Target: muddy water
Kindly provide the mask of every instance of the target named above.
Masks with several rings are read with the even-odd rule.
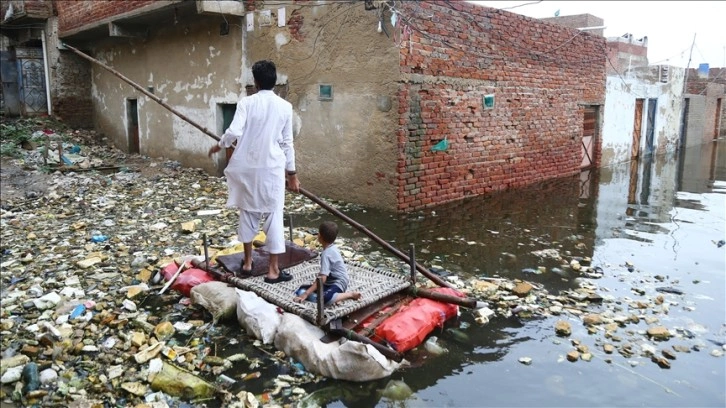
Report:
[[[329,380],[306,389],[319,395],[318,403],[328,406],[449,406],[468,407],[491,406],[726,406],[726,358],[710,355],[726,341],[726,246],[718,247],[718,241],[726,239],[726,142],[718,142],[661,157],[643,159],[535,186],[526,190],[467,200],[405,217],[363,209],[346,213],[370,230],[405,251],[414,244],[418,262],[440,266],[463,277],[474,276],[521,278],[543,284],[551,294],[577,287],[582,277],[552,272],[559,262],[537,257],[532,251],[555,248],[565,255],[587,257],[604,270],[604,278],[590,281],[598,286],[602,295],[616,300],[601,307],[600,312],[619,308],[621,313],[631,314],[625,301],[657,297],[656,288],[669,287],[681,290],[683,295],[663,293],[670,313],[658,316],[659,323],[678,336],[655,345],[659,351],[679,344],[691,348],[691,353],[679,353],[669,369],[663,369],[645,357],[602,354],[602,335],[590,336],[577,318],[568,317],[574,329],[571,337],[589,346],[596,358],[572,363],[563,358],[572,348],[568,340],[556,337],[552,326],[559,317],[493,319],[486,327],[477,325],[468,311],[437,334],[450,353],[434,358],[413,354],[414,367],[397,372],[393,377],[361,385]],[[403,402],[394,402],[380,394],[390,379],[404,381],[414,393]],[[640,324],[619,329],[621,338],[636,345],[647,342],[642,333],[649,325],[641,319]],[[526,272],[544,265],[549,272],[537,275]],[[452,327],[467,335],[465,340],[451,333]],[[342,232],[349,237],[359,233],[350,227]],[[524,365],[517,360],[530,356],[532,365]]]

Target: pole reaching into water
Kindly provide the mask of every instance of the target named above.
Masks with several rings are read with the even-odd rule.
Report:
[[[171,106],[162,101],[159,97],[151,93],[116,70],[96,59],[65,43],[61,44],[66,48],[72,51],[81,57],[94,63],[100,66],[118,77],[131,86],[173,113],[215,140],[219,141],[220,139],[217,135],[200,125],[196,123],[186,116]]]
[[[195,122],[171,106],[162,101],[159,97],[151,93],[116,70],[96,59],[67,44],[63,43],[62,45],[76,54],[85,59],[100,66],[105,69],[162,106],[215,140],[219,141],[220,139],[217,135]],[[326,210],[335,215],[353,227],[362,232],[391,253],[407,263],[412,261],[407,255],[373,233],[365,227],[331,206],[307,190],[300,188],[299,192]],[[416,263],[416,269],[429,279],[438,285],[451,288],[453,286],[421,265]]]

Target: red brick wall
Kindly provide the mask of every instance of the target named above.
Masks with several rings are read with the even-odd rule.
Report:
[[[724,68],[709,68],[709,78],[703,78],[699,77],[697,68],[689,68],[687,72],[687,81],[686,88],[687,86],[686,94],[705,94],[707,85],[712,83],[719,84],[726,84],[726,67]]]
[[[581,162],[581,138],[583,126],[583,111],[580,104],[603,104],[605,94],[605,39],[575,30],[506,12],[461,2],[402,2],[403,22],[410,27],[410,37],[404,29],[401,46],[400,67],[404,80],[399,92],[399,114],[398,211],[406,212],[480,194],[520,187],[536,182],[577,173]],[[450,142],[447,152],[432,152],[431,147],[445,138]],[[483,95],[495,94],[495,108],[483,109]]]
[[[59,33],[61,36],[68,31],[82,27],[89,24],[97,23],[107,18],[138,9],[151,4],[155,3],[155,0],[127,0],[123,1],[115,0],[110,1],[102,0],[78,0],[74,1],[56,1],[56,7],[58,15]]]
[[[53,14],[53,4],[51,0],[4,0],[0,2],[0,18],[4,18],[11,4],[13,7],[13,15],[11,15],[7,21],[2,21],[5,23],[21,17],[27,17],[41,19],[50,18]]]

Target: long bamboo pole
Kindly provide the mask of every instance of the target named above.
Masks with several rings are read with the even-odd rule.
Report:
[[[118,77],[131,86],[159,104],[190,124],[200,130],[207,135],[218,141],[221,139],[217,135],[200,125],[196,123],[186,116],[171,106],[162,101],[159,97],[151,93],[116,70],[110,67],[98,60],[93,58],[77,49],[63,42],[62,46],[72,51],[81,57],[94,63],[95,63]]]
[[[165,103],[157,96],[151,93],[119,72],[96,59],[63,42],[63,46],[85,59],[97,64],[121,79],[145,95],[204,133],[219,142],[220,138],[212,132],[198,124],[171,106]],[[307,190],[300,188],[300,193],[360,231],[372,239],[387,250],[405,262],[410,263],[411,259],[407,255],[373,233],[364,226],[360,224],[325,202]],[[429,279],[438,285],[444,287],[452,287],[450,284],[431,272],[420,264],[416,263],[416,269]]]

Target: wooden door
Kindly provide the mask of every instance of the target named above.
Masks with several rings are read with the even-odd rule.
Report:
[[[597,125],[598,107],[594,106],[589,107],[585,107],[583,119],[582,146],[582,159],[580,168],[585,169],[593,167],[595,164],[594,149],[597,131]]]
[[[140,154],[139,126],[138,115],[138,104],[137,99],[127,99],[127,124],[128,146],[128,153],[133,154]]]
[[[643,113],[644,99],[636,99],[635,111],[634,113],[633,136],[633,141],[631,149],[631,159],[635,159],[639,157],[640,147],[640,142],[642,130],[642,119]]]

